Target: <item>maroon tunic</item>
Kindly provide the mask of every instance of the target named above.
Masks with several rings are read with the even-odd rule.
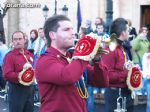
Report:
[[[74,60],[69,64],[68,62],[61,53],[57,50],[51,47],[50,47],[44,55],[39,58],[36,64],[36,77],[38,84],[41,99],[41,103],[40,112],[86,112],[86,100],[81,98],[75,86],[75,84],[80,78],[88,64],[87,62],[80,60]],[[108,86],[108,74],[105,66],[103,66],[99,63],[95,64],[94,68],[88,66],[89,70],[89,83],[96,86],[100,87],[101,86]],[[105,70],[105,75],[104,73]]]
[[[20,50],[14,49],[8,53],[5,57],[4,59],[4,63],[2,68],[3,68],[4,79],[13,83],[19,83],[18,78],[19,72],[21,72],[25,63],[27,62],[24,57],[19,51]],[[24,52],[29,62],[32,63],[33,61],[33,57],[30,52],[24,49],[26,51]]]
[[[107,66],[109,70],[109,86],[112,87],[118,87],[123,88],[127,87],[126,80],[128,73],[128,71],[124,68],[124,64],[126,59],[125,59],[126,57],[122,49],[122,46],[118,45],[114,51],[109,53],[109,54],[102,56],[102,59],[103,61]]]

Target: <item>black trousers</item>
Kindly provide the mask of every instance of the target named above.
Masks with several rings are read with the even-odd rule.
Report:
[[[105,97],[105,112],[114,112],[114,108],[115,110],[117,107],[117,99],[119,96],[119,88],[107,88],[105,92],[104,99]],[[121,91],[121,95],[122,97],[126,97],[126,106],[127,112],[134,112],[134,104],[133,106],[134,101],[131,97],[131,91],[127,88],[122,88]]]
[[[0,67],[0,90],[1,88],[4,89],[5,88],[6,82],[3,78],[1,65]]]
[[[33,112],[34,110],[34,102],[33,87],[31,86],[24,86],[20,84],[17,84],[11,83],[9,81],[8,86],[9,86],[8,95],[9,108],[9,112]]]

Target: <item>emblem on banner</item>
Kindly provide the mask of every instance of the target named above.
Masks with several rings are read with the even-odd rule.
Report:
[[[34,72],[31,64],[30,63],[26,63],[23,68],[23,69],[19,74],[19,83],[24,84],[22,85],[28,86],[32,84],[34,79]]]
[[[136,90],[141,88],[142,86],[142,74],[140,70],[136,67],[132,67],[129,71],[128,73],[127,82],[128,88],[131,90]]]
[[[87,61],[89,61],[93,59],[97,53],[99,48],[101,47],[101,42],[96,35],[92,34],[88,35],[86,35],[82,37],[81,38],[77,43],[74,50],[73,59],[81,59]]]

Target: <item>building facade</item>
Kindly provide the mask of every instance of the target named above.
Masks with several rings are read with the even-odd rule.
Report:
[[[62,7],[67,4],[68,10],[68,15],[71,19],[75,29],[74,29],[76,33],[77,29],[77,0],[42,0],[44,1],[38,0],[7,0],[8,5],[10,8],[7,13],[4,19],[4,26],[7,44],[11,42],[11,36],[14,31],[19,30],[25,32],[29,37],[29,33],[31,29],[38,29],[39,27],[43,27],[45,19],[43,15],[42,9],[46,4],[49,8],[48,17],[52,16],[55,12],[55,8],[57,8],[57,14],[62,14]],[[141,25],[145,24],[150,24],[150,19],[145,19],[143,13],[145,14],[146,13],[146,18],[150,18],[150,13],[148,13],[150,10],[149,9],[147,13],[142,10],[145,10],[145,7],[150,7],[150,0],[112,0],[113,2],[113,19],[120,17],[122,17],[126,19],[130,19],[132,21],[132,25],[137,29],[137,33]],[[96,17],[101,17],[105,20],[106,20],[106,16],[107,0],[80,0],[81,11],[82,17],[82,23],[83,23],[88,19],[92,21],[93,25]],[[5,5],[6,0],[0,0],[1,6]],[[57,1],[57,6],[56,4]]]

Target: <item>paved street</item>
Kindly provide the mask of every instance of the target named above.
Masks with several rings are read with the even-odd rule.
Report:
[[[0,112],[9,112],[8,107],[8,103],[6,101],[5,102],[3,98],[0,98]],[[38,108],[39,107],[35,106],[34,112],[38,112]],[[15,102],[14,101],[14,103],[15,103]]]
[[[8,103],[5,99],[6,97],[4,93],[5,92],[0,92],[0,112],[9,112],[8,107]],[[33,104],[35,105],[34,112],[38,112],[39,103],[38,103]],[[15,101],[14,102],[15,104]]]
[[[4,94],[0,92],[0,112],[9,112],[8,107],[8,105],[7,101],[4,100]],[[134,106],[136,107],[133,109],[135,109],[134,112],[146,112],[145,107],[146,109],[146,104],[144,103],[142,103]],[[104,104],[99,103],[95,103],[95,112],[105,112],[104,109]],[[34,112],[38,112],[38,103],[35,103],[35,107]]]

